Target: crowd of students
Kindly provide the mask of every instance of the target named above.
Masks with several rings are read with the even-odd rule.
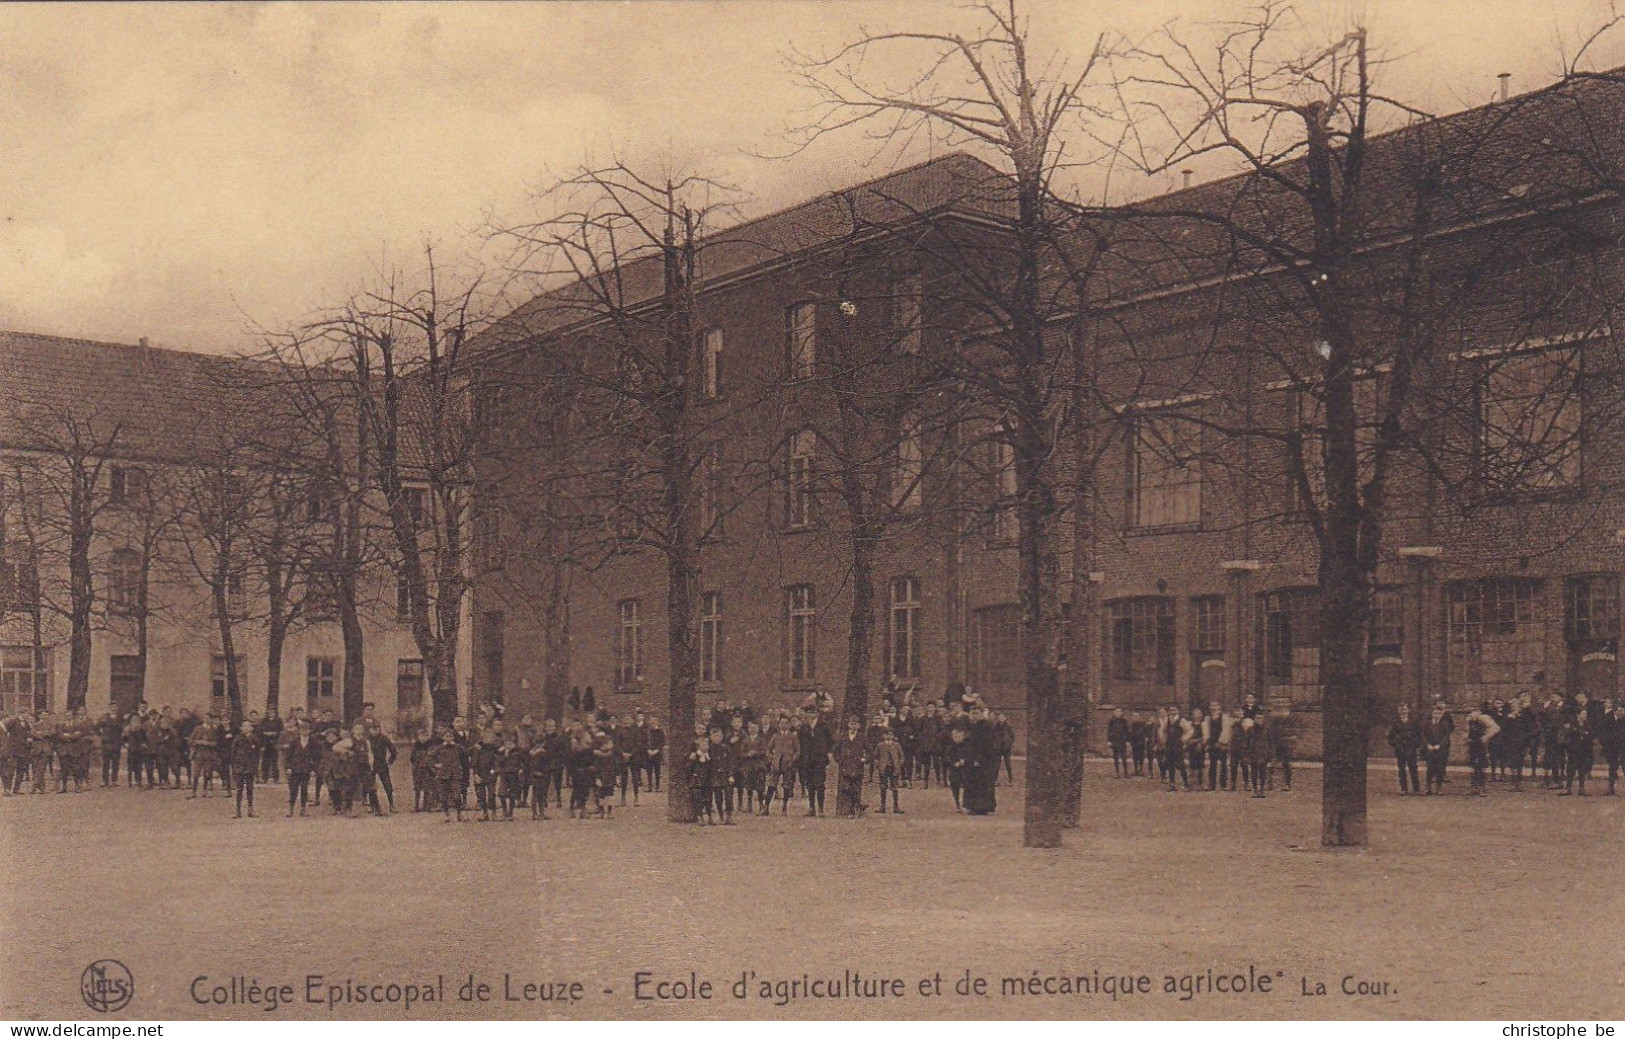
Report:
[[[1521,791],[1526,766],[1531,778],[1542,777],[1542,788],[1587,797],[1587,782],[1600,762],[1606,769],[1606,795],[1614,795],[1625,760],[1625,701],[1596,701],[1581,693],[1567,699],[1550,695],[1537,705],[1532,693],[1515,699],[1487,701],[1469,709],[1459,723],[1442,698],[1435,701],[1425,720],[1417,720],[1408,705],[1400,705],[1385,735],[1393,754],[1402,795],[1442,795],[1459,725],[1470,775],[1467,794],[1486,797],[1490,782],[1506,781],[1512,791]],[[1291,715],[1269,713],[1251,694],[1238,709],[1228,710],[1218,703],[1186,713],[1178,705],[1161,708],[1148,718],[1143,712],[1114,711],[1106,727],[1116,778],[1153,775],[1170,790],[1237,790],[1263,797],[1279,771],[1285,791],[1291,789],[1295,744]]]
[[[733,825],[735,813],[768,815],[776,801],[783,816],[794,797],[806,798],[806,816],[825,815],[829,772],[837,774],[835,814],[855,818],[868,811],[864,784],[878,781],[879,813],[903,814],[899,791],[917,784],[928,789],[933,781],[951,792],[956,812],[985,816],[997,810],[996,788],[1001,765],[1012,780],[1011,760],[1014,738],[1008,719],[989,710],[976,696],[951,690],[944,702],[916,703],[911,694],[890,691],[868,724],[849,716],[843,728],[833,721],[833,704],[826,698],[812,698],[797,712],[782,710],[758,718],[747,703],[735,708],[719,700],[706,723],[696,726],[695,741],[688,758],[694,814],[699,825]]]
[[[1274,773],[1279,770],[1284,790],[1291,791],[1295,741],[1289,715],[1272,716],[1250,693],[1239,708],[1229,711],[1216,701],[1206,710],[1194,707],[1188,715],[1177,705],[1162,707],[1149,718],[1139,711],[1114,710],[1107,723],[1107,743],[1111,753],[1115,779],[1154,774],[1170,791],[1213,790],[1247,791],[1260,798],[1274,785]]]
[[[188,798],[233,797],[237,817],[257,817],[256,791],[268,783],[285,783],[287,817],[321,808],[325,791],[330,813],[395,813],[393,767],[401,753],[369,702],[348,728],[329,711],[251,712],[235,730],[214,714],[142,705],[126,717],[111,711],[92,719],[84,711],[0,717],[0,788],[7,794],[83,791],[91,785],[92,761],[98,761],[102,787],[120,786],[121,764],[130,789],[185,789]],[[879,780],[881,811],[902,812],[898,789],[933,782],[951,791],[956,810],[982,815],[995,811],[997,775],[1001,764],[1009,777],[1013,736],[1008,722],[972,697],[923,705],[889,696],[866,727],[853,718],[841,733],[828,697],[811,697],[799,711],[781,710],[758,716],[748,703],[717,701],[679,765],[688,771],[697,822],[733,825],[736,810],[748,814],[788,813],[791,799],[804,797],[809,817],[825,815],[827,775],[836,773],[836,814],[858,816],[868,810],[863,784]],[[484,708],[477,717],[419,731],[408,747],[413,812],[439,812],[443,818],[513,821],[521,808],[537,821],[548,818],[549,802],[576,819],[611,817],[616,803],[637,805],[643,790],[661,791],[668,741],[658,718],[639,709],[617,718],[605,710],[576,711],[568,722],[505,719],[500,708]]]
[[[0,716],[0,789],[6,794],[85,791],[98,770],[102,787],[118,786],[122,770],[131,789],[183,788],[191,798],[233,797],[237,816],[256,816],[256,788],[268,783],[286,784],[286,816],[307,815],[311,807],[346,815],[396,812],[393,769],[400,752],[370,703],[348,728],[330,712],[251,713],[235,731],[214,715],[141,706],[131,713]],[[951,792],[955,810],[979,816],[996,811],[999,776],[1012,780],[1013,729],[1007,719],[958,689],[940,701],[916,702],[911,694],[889,690],[871,720],[839,722],[828,697],[812,697],[798,710],[757,711],[718,700],[673,765],[686,769],[697,823],[733,825],[737,815],[788,814],[792,800],[804,799],[806,816],[824,816],[829,776],[835,773],[835,814],[854,818],[867,812],[866,784],[878,784],[878,811],[902,814],[900,790],[935,785]],[[540,822],[550,805],[576,819],[609,818],[616,805],[637,804],[643,790],[660,791],[667,762],[667,737],[658,718],[639,709],[617,718],[605,710],[573,712],[571,721],[506,720],[499,709],[486,708],[473,720],[458,718],[441,729],[423,729],[408,746],[413,812],[438,812],[445,818],[513,821],[519,808]],[[1170,790],[1244,791],[1261,798],[1276,784],[1291,791],[1295,744],[1291,716],[1273,715],[1250,694],[1236,709],[1163,707],[1152,714],[1114,710],[1105,729],[1115,778],[1154,776]],[[1613,795],[1625,760],[1625,702],[1526,696],[1473,707],[1459,723],[1471,776],[1467,793],[1483,797],[1492,781],[1521,792],[1525,769],[1547,789],[1583,796],[1599,760],[1606,766],[1606,794]],[[1403,795],[1442,794],[1459,722],[1441,699],[1421,721],[1403,704],[1386,733]]]
[[[1625,701],[1591,699],[1583,692],[1567,699],[1548,694],[1536,705],[1536,695],[1527,692],[1511,700],[1496,699],[1479,704],[1466,713],[1462,727],[1470,774],[1469,795],[1486,796],[1489,781],[1508,781],[1510,791],[1521,792],[1526,764],[1531,778],[1542,777],[1542,788],[1568,795],[1588,796],[1587,783],[1601,756],[1606,768],[1606,795],[1614,795],[1625,758]],[[1414,719],[1408,705],[1401,705],[1386,737],[1395,754],[1401,794],[1441,794],[1458,724],[1442,698],[1434,703],[1426,720]],[[1419,764],[1425,766],[1425,783],[1419,782]]]

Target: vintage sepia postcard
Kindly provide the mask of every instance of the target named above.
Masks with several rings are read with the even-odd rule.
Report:
[[[1625,162],[1625,13],[1603,0],[1338,0],[698,0],[624,3],[0,5],[0,919],[0,1015],[17,1035],[155,1035],[158,1022],[816,1021],[1494,1021],[1498,1036],[1606,1036],[1625,1012],[1622,610],[1625,532]]]

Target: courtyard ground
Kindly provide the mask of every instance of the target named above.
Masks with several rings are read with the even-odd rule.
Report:
[[[1449,797],[1398,798],[1386,770],[1373,765],[1370,849],[1335,853],[1318,849],[1319,770],[1301,769],[1295,790],[1261,799],[1226,793],[1167,793],[1149,780],[1117,781],[1097,762],[1089,770],[1083,826],[1060,852],[1021,849],[1020,785],[1000,787],[1000,813],[983,819],[954,814],[945,791],[904,790],[904,817],[871,815],[856,821],[777,816],[714,829],[669,825],[658,796],[607,821],[444,825],[437,816],[285,819],[273,791],[262,787],[261,818],[235,821],[225,800],[186,801],[179,792],[113,790],[1,800],[0,1019],[84,1019],[79,977],[92,960],[118,959],[135,978],[135,1000],[117,1016],[135,1019],[348,1017],[1327,1018],[1620,1019],[1625,1010],[1625,798],[1567,798],[1494,786],[1488,799],[1465,798],[1465,777],[1452,777]],[[906,994],[807,998],[790,983],[846,977],[898,981]],[[197,1004],[237,977],[294,991],[287,1006]],[[307,1003],[307,976],[319,974],[318,1001],[347,979],[386,999],[397,982],[394,1003]],[[692,973],[712,985],[711,999],[638,999]],[[1151,991],[1108,996],[1109,978],[1144,975]],[[437,988],[446,1001],[403,1007],[404,985]],[[580,982],[575,1002],[524,999],[524,993],[566,995]],[[1039,994],[1002,994],[1011,977]],[[732,995],[743,974],[748,998]]]

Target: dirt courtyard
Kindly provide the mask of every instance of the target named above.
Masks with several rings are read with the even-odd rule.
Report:
[[[235,821],[226,800],[186,801],[180,792],[108,790],[1,800],[0,1019],[47,1020],[93,1017],[80,996],[81,975],[94,960],[117,959],[134,978],[134,998],[116,1018],[986,1018],[1328,1018],[1619,1019],[1625,1015],[1625,798],[1567,798],[1495,784],[1488,799],[1465,798],[1466,777],[1453,777],[1444,798],[1399,798],[1386,768],[1373,764],[1370,850],[1330,853],[1317,848],[1319,770],[1300,769],[1295,790],[1258,800],[1235,793],[1167,793],[1149,779],[1116,781],[1098,761],[1089,770],[1083,826],[1060,852],[1020,848],[1020,784],[999,788],[1000,813],[983,819],[954,814],[945,790],[903,790],[904,816],[808,819],[800,811],[710,829],[666,824],[658,795],[607,820],[445,824],[436,816],[284,819],[276,790],[262,787],[259,819]]]

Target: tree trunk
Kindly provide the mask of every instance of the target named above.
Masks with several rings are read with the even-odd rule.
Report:
[[[430,640],[427,646],[421,646],[433,715],[437,725],[448,725],[459,715],[459,695],[457,685],[456,662],[454,654],[446,652],[445,644],[438,640]],[[470,702],[468,714],[473,715],[474,703]]]
[[[545,649],[546,653],[542,693],[544,717],[559,722],[563,721],[570,672],[568,595],[566,589],[566,563],[555,554],[543,609]]]
[[[1017,455],[1018,470],[1027,469],[1019,512],[1021,535],[1019,549],[1019,593],[1023,616],[1024,673],[1028,698],[1028,753],[1026,771],[1027,787],[1023,837],[1024,846],[1041,848],[1060,847],[1064,820],[1064,790],[1068,773],[1062,727],[1065,721],[1059,677],[1054,656],[1058,609],[1058,567],[1053,544],[1053,493],[1045,477],[1043,455],[1029,453],[1037,431],[1030,431]]]
[[[149,632],[150,623],[148,613],[144,606],[137,616],[137,647],[136,660],[137,704],[145,700],[145,680],[148,658]]]
[[[1096,598],[1092,572],[1094,568],[1093,476],[1094,432],[1088,388],[1093,384],[1094,366],[1087,325],[1080,319],[1071,336],[1073,371],[1073,437],[1072,526],[1072,610],[1070,630],[1066,632],[1069,680],[1066,695],[1069,718],[1066,731],[1069,772],[1064,797],[1064,828],[1075,829],[1081,825],[1085,758],[1089,728],[1093,718],[1097,658],[1093,636],[1096,629]]]
[[[838,731],[845,733],[847,722],[855,719],[861,727],[866,725],[870,711],[867,684],[871,666],[875,627],[874,544],[860,517],[855,517],[854,531],[851,541],[851,566],[852,598],[849,622],[848,657],[842,723]]]
[[[226,675],[227,710],[231,731],[235,732],[241,724],[243,716],[239,679],[234,648],[234,627],[231,620],[226,589],[227,573],[222,566],[216,570],[216,578],[212,592]]]
[[[1321,563],[1321,676],[1323,687],[1323,747],[1322,844],[1328,846],[1363,846],[1367,844],[1367,769],[1369,746],[1369,719],[1367,673],[1366,581],[1352,561],[1326,553]]]
[[[1364,846],[1367,842],[1367,762],[1369,751],[1368,672],[1369,588],[1372,575],[1361,564],[1362,517],[1357,430],[1359,419],[1354,404],[1354,339],[1334,302],[1323,311],[1324,331],[1331,350],[1323,376],[1326,421],[1324,456],[1326,499],[1320,534],[1321,651],[1323,750],[1322,845],[1330,846]]]
[[[694,339],[692,285],[695,245],[691,215],[683,209],[681,232],[668,184],[667,228],[663,252],[664,293],[664,391],[654,408],[660,438],[665,546],[668,576],[667,615],[671,686],[669,696],[670,729],[675,747],[680,750],[694,733],[699,660],[695,617],[698,588],[697,562],[699,536],[698,511],[693,497],[694,445],[687,418]],[[691,822],[694,818],[687,753],[673,754],[667,818],[674,822]]]
[[[285,623],[273,621],[269,628],[267,647],[267,687],[265,712],[267,717],[280,712],[280,691],[282,662],[287,631]]]
[[[1039,301],[1040,254],[1043,244],[1043,177],[1041,164],[1026,163],[1019,154],[1016,158],[1018,189],[1017,264],[1015,293],[1009,309],[1016,390],[1014,435],[1020,536],[1018,586],[1023,618],[1023,649],[1029,720],[1026,802],[1023,841],[1027,847],[1059,847],[1062,841],[1066,768],[1063,726],[1065,718],[1056,660],[1059,607],[1059,571],[1054,529],[1056,514],[1055,446],[1048,431],[1050,402],[1042,307]]]
[[[366,695],[365,684],[364,631],[357,611],[352,604],[351,608],[341,610],[340,624],[344,650],[342,711],[347,725],[361,716]]]
[[[89,519],[81,513],[89,507],[85,500],[75,501],[75,509],[82,514],[71,518],[73,528],[70,539],[70,651],[66,706],[69,711],[86,708],[91,665],[92,641],[91,621],[94,603],[94,588],[90,554],[91,533]]]

